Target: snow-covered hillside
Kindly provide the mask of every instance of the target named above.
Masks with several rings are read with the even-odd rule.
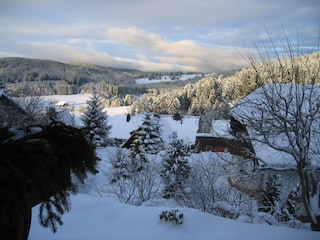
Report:
[[[99,163],[99,173],[95,176],[90,176],[88,180],[87,188],[80,191],[81,193],[71,197],[72,207],[70,212],[64,214],[62,218],[64,225],[59,227],[57,233],[53,234],[50,229],[43,228],[38,221],[38,206],[33,208],[32,222],[29,237],[30,240],[54,239],[61,240],[85,240],[89,239],[98,240],[102,239],[123,240],[131,239],[135,240],[172,240],[207,240],[205,239],[238,240],[258,240],[280,239],[301,240],[305,239],[312,240],[320,239],[320,233],[307,230],[301,230],[278,226],[271,226],[267,224],[245,223],[216,216],[193,209],[179,206],[173,202],[160,197],[145,203],[141,206],[132,206],[121,203],[108,192],[108,182],[106,174],[110,166],[108,157],[113,148],[107,147],[97,149],[98,156],[103,160]],[[106,109],[110,119],[114,119],[112,131],[118,134],[127,134],[127,128],[123,127],[117,116],[125,119],[124,115],[128,112],[126,107],[120,108]],[[182,225],[176,225],[159,220],[159,215],[162,211],[176,209],[184,215],[184,221]],[[77,107],[84,105],[89,96],[73,95],[69,96],[49,96],[51,100],[61,100],[73,104]],[[195,123],[192,117],[188,124]],[[137,124],[138,122],[133,121],[132,124]],[[167,128],[167,131],[175,130]],[[181,122],[177,126],[181,127]],[[102,194],[98,191],[104,191]]]
[[[94,197],[89,195],[79,194],[71,198],[72,203],[72,207],[71,211],[63,216],[64,225],[58,228],[58,232],[54,234],[48,229],[43,228],[39,225],[37,217],[38,211],[37,207],[34,208],[33,213],[32,222],[29,240],[86,240],[90,239],[95,240],[106,240],[104,239],[116,240],[208,240],[216,239],[223,240],[281,240],[285,239],[296,240],[318,240],[320,237],[320,233],[274,226],[255,224],[243,223],[232,220],[219,217],[188,208],[173,208],[184,214],[184,223],[178,226],[165,222],[160,222],[159,215],[162,211],[173,209],[169,206],[132,206],[119,203],[114,200],[108,198]]]
[[[171,77],[166,75],[160,77],[162,78],[158,79],[142,78],[140,78],[135,80],[136,83],[139,84],[148,84],[164,82],[179,81],[183,81],[190,80],[194,79],[199,78],[199,79],[204,76],[208,76],[212,74],[182,74],[182,75],[177,77],[173,80],[172,81]]]

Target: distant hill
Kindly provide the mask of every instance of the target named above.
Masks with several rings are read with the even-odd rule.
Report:
[[[135,84],[134,80],[143,72],[133,69],[118,69],[83,63],[63,63],[54,61],[37,59],[32,59],[12,57],[7,58],[0,58],[0,87],[14,95],[22,95],[26,94],[37,95],[60,94],[70,94],[78,92],[81,86],[91,82],[98,82],[102,81],[108,84],[117,85],[130,85]]]

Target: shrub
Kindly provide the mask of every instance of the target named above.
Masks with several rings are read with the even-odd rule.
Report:
[[[159,215],[160,219],[161,220],[163,221],[175,223],[177,225],[181,225],[183,222],[183,217],[184,217],[183,213],[180,213],[179,215],[179,210],[175,209],[174,209],[170,211],[161,211],[163,212]]]

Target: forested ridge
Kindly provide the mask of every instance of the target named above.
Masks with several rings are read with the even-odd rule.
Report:
[[[288,83],[292,75],[297,74],[291,67],[289,62],[284,61],[280,67],[278,62],[270,62],[262,64],[257,68],[247,67],[228,76],[220,75],[212,75],[195,82],[176,81],[168,83],[148,84],[142,85],[136,84],[134,80],[140,77],[152,74],[130,69],[116,69],[82,63],[72,63],[68,64],[45,60],[41,60],[17,58],[2,58],[0,62],[0,85],[12,96],[33,95],[41,95],[87,93],[95,91],[101,93],[105,107],[114,107],[126,105],[132,105],[133,112],[143,112],[148,108],[154,112],[170,114],[177,112],[220,118],[228,115],[228,109],[251,92],[267,83]],[[298,65],[302,83],[320,82],[319,71],[319,64],[320,52],[316,52],[294,58]],[[313,79],[312,76],[319,76]]]
[[[120,86],[129,86],[133,84],[135,78],[142,73],[138,70],[132,69],[118,69],[83,63],[64,63],[46,60],[10,57],[0,59],[0,86],[6,89],[7,92],[12,95],[41,95],[64,94],[73,94],[81,91],[82,87],[89,83],[99,82],[103,82],[111,86],[115,85]]]
[[[262,64],[257,67],[248,67],[236,72],[234,75],[224,77],[223,75],[218,76],[214,75],[204,78],[193,84],[187,84],[180,88],[169,91],[161,91],[161,89],[150,89],[148,93],[144,94],[133,109],[140,112],[144,110],[147,106],[151,107],[154,112],[169,113],[173,113],[179,111],[196,115],[204,115],[208,114],[208,110],[216,117],[222,117],[228,114],[228,108],[231,107],[241,99],[266,83],[289,83],[291,79],[299,79],[299,83],[311,83],[320,84],[320,60],[320,52],[316,52],[312,54],[308,54],[294,58],[295,62],[299,69],[292,68],[290,61],[283,61],[281,66],[276,62],[270,62]],[[296,74],[300,75],[296,78],[291,77]]]

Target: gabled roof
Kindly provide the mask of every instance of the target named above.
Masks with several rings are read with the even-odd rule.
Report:
[[[296,163],[290,154],[276,150],[266,144],[259,141],[259,137],[263,137],[257,135],[258,131],[253,128],[250,123],[250,119],[254,118],[260,120],[261,124],[259,127],[267,133],[269,140],[278,145],[283,146],[289,146],[288,137],[278,131],[273,131],[272,125],[275,124],[281,129],[282,124],[278,121],[281,117],[294,122],[296,121],[296,116],[291,112],[296,112],[298,102],[302,102],[300,110],[304,113],[301,113],[307,118],[310,114],[307,112],[314,106],[319,108],[320,98],[320,86],[316,85],[277,84],[267,84],[247,96],[238,103],[231,111],[231,115],[237,120],[246,126],[249,136],[253,139],[252,144],[256,154],[257,158],[263,160],[266,164],[276,166],[294,166]],[[313,132],[319,135],[320,117],[319,109],[315,117]],[[311,148],[316,147],[318,143],[319,139],[313,138],[314,142],[311,142]],[[269,101],[274,101],[274,108],[270,108]],[[269,114],[272,110],[279,117],[277,120],[273,114]]]
[[[0,100],[3,105],[8,106],[14,108],[21,113],[26,114],[27,116],[27,112],[16,102],[10,97],[2,91],[0,91]]]
[[[295,110],[296,104],[299,100],[301,103],[302,97],[307,101],[303,101],[302,109],[307,110],[309,104],[308,100],[315,102],[320,100],[320,85],[294,84],[267,84],[257,89],[253,92],[238,102],[238,103],[231,111],[232,115],[236,116],[237,120],[242,122],[242,123],[246,124],[246,118],[254,116],[257,117],[258,111],[252,112],[252,106],[255,105],[255,106],[260,105],[259,108],[265,108],[267,113],[269,111],[267,102],[270,100],[277,101],[276,105],[280,107],[274,111],[279,111],[280,114],[283,114],[283,111],[286,111],[286,106],[284,106],[285,101],[291,101],[289,107],[289,111]],[[234,113],[241,112],[246,114],[243,116]],[[306,99],[309,95],[312,99]],[[289,96],[294,96],[293,98],[289,99]],[[269,117],[264,115],[263,117]]]
[[[175,121],[171,115],[160,115],[160,121],[159,119],[161,130],[161,137],[165,144],[168,143],[170,137],[175,130],[179,139],[183,139],[185,141],[194,143],[196,138],[196,134],[198,129],[199,117],[195,116],[183,116],[182,121]],[[130,115],[130,121],[127,121],[127,114],[116,114],[114,115],[108,115],[108,124],[112,125],[111,132],[109,136],[110,138],[121,139],[130,139],[130,133],[138,129],[141,125],[143,121],[143,114]]]

